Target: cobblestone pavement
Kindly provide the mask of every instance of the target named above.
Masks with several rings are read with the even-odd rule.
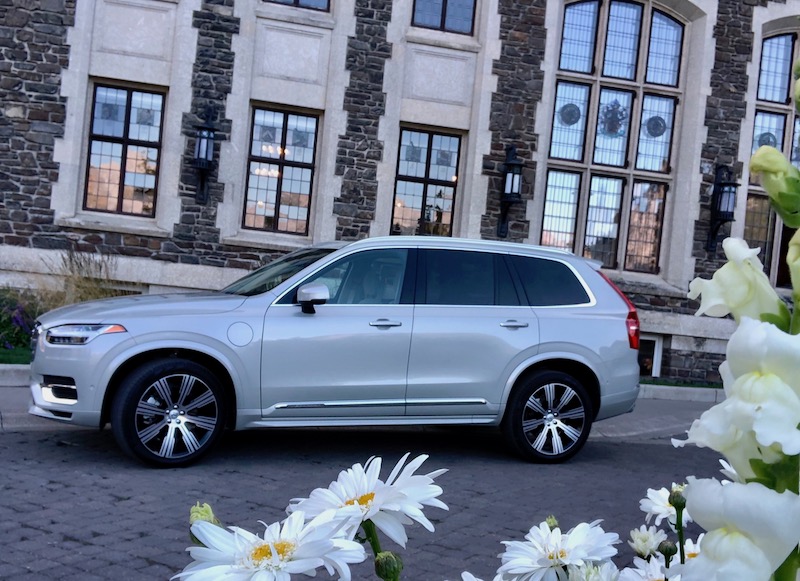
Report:
[[[499,564],[502,540],[521,539],[530,527],[554,513],[566,529],[581,521],[602,518],[604,528],[621,534],[619,563],[627,564],[633,555],[625,542],[629,531],[644,522],[638,503],[648,487],[657,488],[685,480],[686,475],[717,476],[717,454],[700,448],[674,449],[665,435],[683,433],[691,421],[679,402],[649,402],[617,423],[602,421],[582,452],[568,463],[553,466],[528,464],[507,453],[498,432],[457,428],[335,429],[270,430],[227,434],[217,449],[202,464],[182,469],[149,469],[121,455],[109,430],[98,431],[50,424],[17,429],[7,424],[0,436],[0,580],[165,580],[188,564],[188,508],[197,501],[209,502],[224,521],[260,533],[259,519],[269,523],[282,519],[290,498],[307,495],[315,487],[328,485],[341,470],[374,454],[384,457],[383,477],[404,452],[431,454],[423,469],[450,468],[438,481],[444,489],[442,499],[451,510],[426,509],[437,531],[430,533],[417,524],[409,530],[410,543],[405,551],[385,542],[404,556],[404,580],[455,581],[465,569],[488,581]],[[369,562],[353,567],[355,580],[375,579]],[[662,427],[654,431],[641,428],[658,424]],[[691,408],[698,416],[703,406]],[[317,578],[329,578],[323,570]]]

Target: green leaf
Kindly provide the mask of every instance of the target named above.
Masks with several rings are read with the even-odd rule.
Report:
[[[769,464],[760,459],[750,459],[750,466],[756,476],[753,478],[748,478],[747,483],[754,482],[760,483],[769,488],[781,493],[788,490],[797,494],[800,487],[800,456],[784,456],[783,459],[776,463]]]
[[[763,322],[773,324],[779,329],[785,332],[790,332],[792,319],[791,313],[786,305],[781,301],[778,314],[772,313],[762,313],[759,319]]]

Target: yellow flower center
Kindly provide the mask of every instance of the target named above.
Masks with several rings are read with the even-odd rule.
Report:
[[[366,494],[362,495],[355,499],[351,499],[345,502],[345,506],[351,506],[357,504],[363,506],[370,504],[373,500],[375,495],[374,491]]]
[[[262,561],[272,559],[273,555],[272,549],[269,544],[265,543],[254,548],[251,553],[251,558],[257,567]],[[294,551],[296,546],[292,541],[279,541],[273,544],[275,549],[280,559],[284,561],[289,559]]]
[[[565,549],[561,548],[557,552],[553,551],[549,552],[548,559],[552,561],[559,560],[563,559],[567,557],[567,553]]]

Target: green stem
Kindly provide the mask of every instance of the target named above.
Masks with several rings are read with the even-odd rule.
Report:
[[[676,528],[678,539],[678,543],[680,554],[680,563],[684,565],[686,561],[685,552],[685,534],[682,519],[683,508],[676,507]]]
[[[796,581],[798,572],[800,569],[800,548],[796,548],[787,558],[775,572],[773,576],[774,581]]]
[[[375,557],[382,551],[377,533],[376,525],[370,520],[366,520],[362,522],[362,527]]]

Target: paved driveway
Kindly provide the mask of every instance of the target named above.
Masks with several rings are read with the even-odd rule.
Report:
[[[717,454],[704,449],[673,449],[667,436],[680,434],[709,404],[643,400],[634,414],[597,424],[595,432],[582,452],[567,464],[550,466],[527,464],[508,454],[497,432],[460,429],[305,429],[231,433],[204,463],[186,469],[150,470],[120,454],[109,430],[99,431],[63,427],[49,423],[19,427],[7,405],[5,430],[0,435],[0,579],[151,580],[166,579],[188,563],[188,508],[197,501],[210,502],[223,521],[260,533],[259,519],[269,523],[285,517],[284,508],[293,496],[306,496],[316,486],[326,486],[341,470],[374,454],[384,457],[384,474],[404,452],[430,454],[424,469],[449,468],[439,479],[449,511],[428,508],[426,512],[437,528],[433,534],[416,525],[409,532],[410,544],[402,553],[406,565],[403,580],[456,580],[464,569],[488,581],[498,566],[502,540],[521,539],[530,527],[553,513],[567,529],[582,520],[604,519],[604,528],[620,533],[620,563],[629,561],[632,553],[625,542],[629,530],[644,523],[637,504],[649,487],[659,488],[684,479],[686,475],[717,476]],[[368,563],[355,566],[353,579],[375,579]]]

